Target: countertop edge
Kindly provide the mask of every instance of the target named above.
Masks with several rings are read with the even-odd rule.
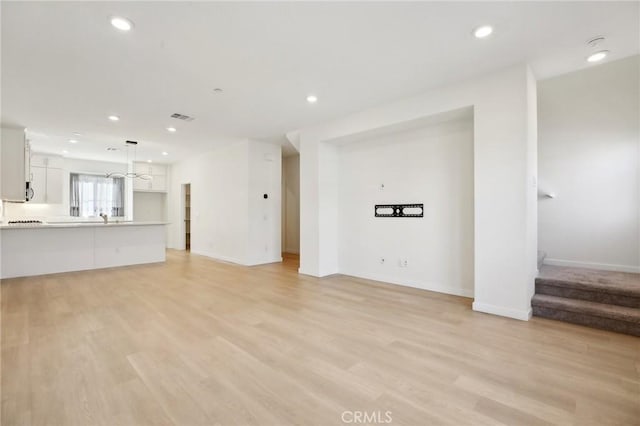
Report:
[[[34,224],[14,225],[4,224],[0,225],[0,230],[26,230],[43,229],[66,228],[88,228],[92,227],[109,228],[132,226],[156,226],[169,225],[169,222],[129,222],[117,223],[113,222],[108,224],[100,223],[54,223]]]

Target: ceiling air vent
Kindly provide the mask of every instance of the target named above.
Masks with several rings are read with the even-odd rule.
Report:
[[[173,118],[174,118],[185,121],[193,121],[194,119],[194,118],[189,116],[177,113],[175,113],[170,116]]]

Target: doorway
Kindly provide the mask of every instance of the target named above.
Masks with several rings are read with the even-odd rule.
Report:
[[[191,242],[191,188],[190,184],[183,184],[184,204],[184,212],[183,210],[184,218],[184,232],[185,250],[190,252]]]
[[[282,246],[283,258],[295,258],[299,255],[300,235],[300,180],[299,176],[300,172],[299,155],[286,156],[282,160]]]

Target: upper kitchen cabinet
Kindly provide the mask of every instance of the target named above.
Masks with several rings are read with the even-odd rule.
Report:
[[[161,165],[149,163],[137,162],[133,164],[135,173],[145,174],[151,176],[151,180],[134,179],[133,186],[134,191],[142,191],[165,192],[167,191],[167,169],[166,165]]]
[[[63,204],[64,161],[62,157],[53,155],[34,154],[31,160],[31,186],[34,195],[31,203]]]
[[[46,167],[60,169],[64,169],[64,158],[59,155],[40,153],[32,153],[31,160],[31,166],[42,167]]]
[[[0,135],[0,172],[1,176],[0,196],[2,200],[24,202],[29,198],[28,183],[30,179],[29,150],[29,145],[25,137],[25,133],[24,129],[9,128],[1,128]]]

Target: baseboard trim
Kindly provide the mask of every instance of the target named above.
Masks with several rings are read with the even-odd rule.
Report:
[[[224,262],[231,263],[243,266],[247,266],[246,262],[242,261],[242,260],[230,257],[218,255],[213,253],[205,252],[191,249],[191,253],[198,255],[204,256],[212,259]]]
[[[510,308],[493,305],[480,302],[474,301],[471,308],[475,311],[511,318],[526,321],[530,320],[532,315],[532,309],[530,308],[527,310],[521,310]]]
[[[337,275],[341,274],[339,273],[332,273],[321,275],[319,273],[315,272],[311,272],[306,270],[302,268],[298,268],[298,273],[300,274],[309,276],[317,278],[323,278],[332,276]]]
[[[441,293],[446,294],[471,298],[474,296],[473,290],[469,289],[459,288],[433,283],[429,283],[414,281],[395,280],[384,276],[378,276],[374,274],[362,274],[349,271],[343,271],[338,274],[359,278],[367,279],[395,285],[414,288]]]
[[[279,263],[283,261],[283,257],[278,257],[273,259],[262,261],[253,262],[249,262],[232,257],[224,256],[213,253],[195,250],[191,249],[191,253],[204,256],[216,260],[224,262],[231,263],[243,266],[256,266],[275,263]]]
[[[588,262],[572,261],[568,260],[556,259],[545,258],[543,264],[545,265],[560,266],[582,268],[602,270],[611,271],[621,272],[640,273],[640,266],[621,265],[613,264],[608,264]]]
[[[281,263],[283,260],[283,258],[281,257],[271,260],[261,261],[256,262],[246,263],[246,266],[257,266],[261,265],[277,263]]]

